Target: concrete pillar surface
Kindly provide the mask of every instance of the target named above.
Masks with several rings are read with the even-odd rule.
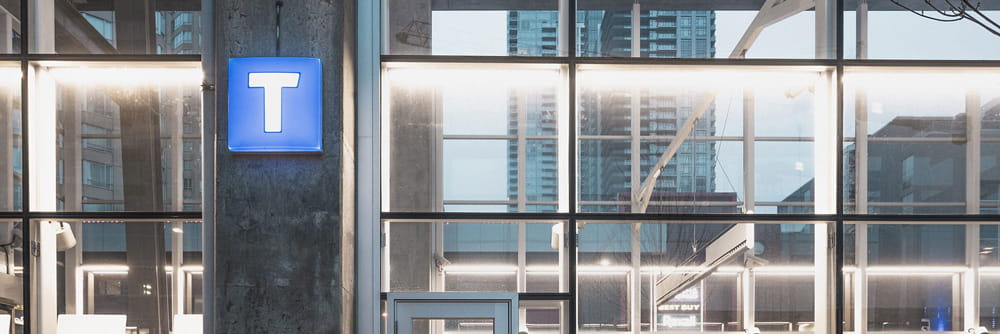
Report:
[[[353,189],[348,189],[353,183],[353,157],[344,158],[347,146],[353,146],[353,70],[355,5],[353,1],[321,0],[284,1],[281,11],[280,56],[320,58],[323,65],[323,152],[318,154],[234,154],[227,150],[227,62],[229,58],[275,56],[276,0],[216,0],[215,63],[217,67],[216,157],[215,200],[215,281],[211,285],[214,289],[214,333],[353,333],[354,254]]]

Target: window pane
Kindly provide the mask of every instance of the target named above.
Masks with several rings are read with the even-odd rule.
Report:
[[[578,306],[578,327],[580,333],[619,332],[626,332],[630,330],[631,319],[630,314],[632,293],[630,289],[633,275],[637,274],[632,269],[633,264],[630,256],[633,224],[611,224],[589,223],[580,228],[578,234],[577,276]]]
[[[1000,225],[990,224],[990,225],[980,225],[980,244],[978,249],[980,265],[981,265],[979,287],[980,291],[979,320],[978,326],[983,326],[990,330],[995,330],[1000,328]]]
[[[931,4],[950,14],[955,14],[949,10],[945,1],[898,1],[898,5],[893,2],[856,1],[845,4],[844,21],[844,57],[850,59],[927,59],[996,60],[1000,55],[1000,40],[988,30],[967,19],[957,20],[937,14]],[[981,2],[976,5],[987,18],[994,20],[1000,15],[1000,5],[995,2]],[[859,7],[863,3],[868,4],[867,17],[858,15]],[[939,19],[945,19],[949,22],[943,22],[920,16],[916,13],[906,10],[903,6],[914,10],[924,15]],[[983,18],[969,9],[967,14],[989,25]],[[858,29],[864,29],[864,38],[859,44]],[[858,45],[865,45],[865,53],[858,54]],[[961,6],[959,1],[952,3]]]
[[[201,71],[196,64],[54,64],[40,63],[33,66],[36,73],[33,89],[40,99],[51,99],[52,103],[39,103],[32,107],[32,171],[43,181],[33,183],[33,190],[46,195],[32,209],[42,211],[196,211],[201,209]]]
[[[755,324],[762,331],[801,331],[815,331],[814,280],[811,273],[801,275],[777,274],[767,273],[756,275],[755,298]]]
[[[813,176],[812,127],[815,113],[833,111],[821,110],[814,92],[822,75],[816,69],[792,68],[763,72],[755,69],[702,67],[698,68],[626,66],[582,66],[578,75],[579,161],[579,203],[581,211],[596,212],[773,213],[810,213],[814,203],[811,188]],[[755,157],[744,157],[744,125],[753,125],[756,150]],[[744,188],[748,182],[756,182],[755,207],[746,206]],[[655,171],[665,152],[670,155],[655,181],[646,178]],[[746,165],[756,166],[755,180],[744,180]],[[645,195],[649,200],[632,202],[633,194]],[[644,189],[644,183],[655,185]]]
[[[601,1],[579,0],[577,4],[577,22],[580,27],[577,47],[579,56],[610,57],[701,58],[745,57],[753,58],[833,58],[833,52],[817,57],[816,42],[816,18],[812,13],[794,9],[787,13],[789,17],[771,24],[755,39],[750,39],[736,51],[742,36],[760,26],[751,26],[756,15],[769,16],[779,15],[772,12],[760,11],[760,4],[755,2],[738,2],[722,3],[698,1],[684,2],[656,0],[626,1]],[[833,51],[833,40],[828,40],[826,45]],[[831,26],[821,29],[835,29]]]
[[[387,244],[383,249],[383,261],[388,264],[388,272],[383,272],[383,280],[390,292],[486,291],[491,292],[559,292],[568,290],[563,281],[565,276],[564,263],[565,249],[562,243],[562,224],[528,222],[518,223],[454,222],[445,223],[433,222],[388,222],[383,225],[387,234]]]
[[[928,68],[875,69],[867,68],[850,68],[845,74],[845,123],[864,127],[866,136],[862,142],[855,137],[856,126],[845,127],[845,198],[868,207],[865,213],[925,214],[966,213],[966,201],[982,201],[982,212],[996,212],[997,173],[994,140],[997,135],[996,106],[1000,94],[994,86],[1000,75],[990,70],[956,68],[947,72]],[[967,170],[968,159],[980,159],[981,198],[966,198]],[[968,136],[978,136],[983,142],[979,148],[980,156],[968,156],[974,148]],[[977,114],[978,127],[967,122],[970,111]],[[863,174],[866,184],[858,184],[860,167],[868,171]],[[980,134],[968,133],[969,129],[982,129]],[[858,193],[859,186],[866,186],[866,193]],[[856,152],[866,152],[866,156],[860,158]]]
[[[767,142],[759,141],[755,143],[756,159],[756,209],[755,213],[785,213],[790,214],[813,213],[814,195],[814,155],[812,142]]]
[[[38,309],[42,320],[49,313],[59,322],[65,314],[85,318],[91,315],[121,315],[126,318],[126,326],[134,327],[141,332],[165,332],[186,322],[185,315],[200,314],[203,308],[202,281],[201,227],[199,222],[96,221],[66,222],[33,221],[33,234],[39,241],[38,257],[32,264],[32,275],[39,278],[32,286],[32,291],[50,291],[51,295],[41,292],[37,298],[54,298],[58,307]]]
[[[874,265],[963,265],[965,261],[965,225],[901,225],[873,224],[868,226],[868,248],[869,264]]]
[[[714,332],[743,330],[744,311],[755,313],[755,326],[765,331],[812,331],[814,318],[815,240],[815,224],[731,224],[664,222],[618,223],[588,222],[580,225],[578,257],[578,279],[580,326],[581,332],[627,332],[634,327],[643,333],[670,331],[691,331]],[[697,279],[672,298],[662,301],[658,298],[677,278],[696,273],[709,266],[715,271]],[[738,253],[733,257],[716,257],[714,249],[742,249],[730,244],[745,237],[746,231],[753,231],[755,241],[752,253]],[[743,310],[740,303],[750,293],[740,286],[749,279],[757,302],[752,310]],[[640,280],[634,281],[635,268],[639,268]],[[642,313],[636,319],[632,309]],[[654,290],[657,284],[663,284],[663,288]],[[641,288],[633,291],[636,281]],[[745,260],[752,262],[748,269]],[[636,328],[633,319],[639,320]]]
[[[848,304],[845,308],[846,321],[851,328],[865,328],[869,331],[959,331],[965,328],[990,325],[964,322],[964,308],[969,305],[988,313],[990,288],[986,279],[995,261],[991,247],[996,244],[995,225],[974,226],[965,224],[890,224],[859,223],[849,225],[850,241],[845,247],[845,295]],[[970,268],[971,251],[979,252],[980,273],[984,280],[978,288],[981,299],[978,305],[966,303],[966,299],[978,292],[968,283],[975,282],[968,275],[977,274]],[[977,245],[965,245],[970,228],[980,229],[981,237]],[[867,324],[861,317],[867,316]]]
[[[70,6],[31,7],[33,17],[53,17],[54,21],[32,20],[32,33],[38,35],[30,40],[30,51],[35,53],[86,54],[200,54],[203,47],[201,39],[202,33],[210,33],[201,26],[201,2],[178,0],[163,0],[154,2],[136,1],[112,2],[86,2],[74,3]]]
[[[922,276],[908,276],[891,273],[880,273],[869,277],[868,319],[868,331],[954,331],[961,330],[962,305],[960,292],[954,288],[960,278],[958,274],[942,274]]]
[[[386,162],[383,173],[383,208],[389,211],[497,211],[524,212],[555,211],[559,204],[559,116],[561,100],[559,66],[515,66],[485,69],[466,65],[433,65],[391,64],[384,73],[387,100],[384,121]]]
[[[980,99],[983,105],[981,129],[982,133],[981,156],[981,176],[980,187],[981,213],[988,214],[995,214],[1000,213],[1000,87],[994,87],[980,90]]]
[[[980,246],[979,250],[980,258],[980,265],[986,267],[1000,267],[1000,225],[982,225],[980,228]]]
[[[992,268],[990,272],[984,272],[980,278],[980,287],[979,326],[983,326],[992,331],[1000,329],[1000,272]]]
[[[383,19],[386,30],[383,37],[386,41],[384,54],[405,55],[466,55],[489,56],[555,56],[564,55],[564,47],[561,43],[560,24],[557,0],[527,1],[516,1],[500,0],[485,2],[456,2],[421,0],[393,0],[386,2]]]
[[[533,333],[544,334],[563,334],[569,332],[568,315],[567,303],[563,301],[543,301],[525,300],[521,299],[518,303],[520,314],[519,320],[520,324],[519,332]]]
[[[20,211],[22,207],[22,161],[21,136],[22,132],[21,125],[21,70],[18,63],[8,62],[0,62],[0,211]]]

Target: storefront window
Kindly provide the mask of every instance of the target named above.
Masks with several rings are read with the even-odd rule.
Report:
[[[33,237],[38,246],[36,253],[32,258],[32,289],[39,292],[31,309],[38,322],[62,326],[74,323],[84,327],[102,317],[120,319],[120,325],[136,328],[139,332],[182,332],[200,324],[200,315],[204,301],[201,285],[204,269],[202,263],[200,222],[102,221],[62,221],[40,220],[31,222]]]
[[[762,331],[815,331],[814,295],[819,292],[813,282],[818,278],[829,279],[831,274],[826,265],[816,266],[814,227],[821,224],[735,224],[643,221],[639,222],[589,222],[580,225],[577,273],[578,283],[579,331],[588,333],[607,332],[733,332],[756,326]],[[734,251],[723,256],[715,250],[723,248]],[[681,285],[682,278],[698,278]],[[670,288],[681,289],[676,293],[667,294]],[[745,245],[733,248],[737,240]]]
[[[0,62],[0,122],[8,125],[0,128],[0,173],[6,165],[9,181],[0,183],[0,211],[21,217],[11,222],[0,221],[0,253],[10,253],[7,279],[0,273],[0,328],[10,326],[12,333],[57,333],[85,331],[96,323],[115,323],[115,330],[155,334],[191,332],[202,327],[201,314],[205,308],[200,214],[202,183],[202,70],[197,56],[161,57],[152,54],[200,54],[200,4],[179,2],[59,3],[49,6],[0,0],[0,29],[14,29],[17,61]],[[30,10],[30,47],[20,49],[20,8]],[[183,35],[184,45],[175,48],[174,35]],[[14,13],[13,24],[2,14]],[[14,314],[6,323],[3,314]],[[32,294],[21,299],[24,290]],[[1,31],[0,38],[11,37]],[[5,45],[0,39],[0,53]]]
[[[582,67],[577,77],[579,182],[579,210],[587,212],[674,213],[813,213],[814,147],[814,114],[829,112],[814,94],[825,73],[819,68],[767,69],[707,67],[698,68],[629,66],[611,67]],[[747,167],[760,171],[751,179],[745,179]],[[745,189],[756,189],[749,202]],[[649,176],[658,170],[655,184]]]
[[[395,134],[382,143],[387,151],[387,163],[383,165],[384,191],[383,206],[390,211],[478,212],[554,212],[558,210],[565,183],[558,172],[565,169],[560,154],[565,149],[564,104],[560,66],[513,66],[501,69],[459,65],[430,65],[402,64],[387,67],[385,71],[387,82],[385,91],[389,113],[383,130]]]
[[[945,72],[931,68],[906,68],[882,71],[869,68],[851,68],[845,75],[845,160],[846,200],[859,204],[859,213],[910,214],[934,214],[987,213],[996,211],[997,155],[993,142],[997,135],[996,107],[1000,94],[995,82],[1000,75],[992,70],[967,69]],[[967,198],[967,189],[973,186],[979,189],[979,196]],[[866,132],[867,136],[857,137],[858,130]],[[867,173],[857,172],[867,165]],[[968,168],[978,165],[978,170]]]
[[[68,211],[187,211],[200,209],[200,186],[196,188],[191,180],[200,179],[200,169],[184,167],[200,164],[200,132],[185,132],[186,128],[201,128],[200,70],[190,64],[92,64],[38,63],[34,67],[37,105],[33,107],[32,139],[40,144],[32,148],[42,152],[31,152],[40,157],[53,153],[63,182],[56,182],[56,168],[51,160],[37,160],[33,165],[33,172],[39,181],[32,186],[44,194],[51,186],[55,192],[38,196],[37,210]],[[44,207],[57,198],[62,204],[57,207]],[[55,147],[42,145],[54,139],[58,142]]]
[[[564,292],[568,290],[566,283],[567,251],[562,239],[563,224],[554,222],[464,222],[391,221],[383,223],[383,232],[387,237],[387,243],[383,249],[383,260],[388,270],[382,277],[383,291],[395,292]]]

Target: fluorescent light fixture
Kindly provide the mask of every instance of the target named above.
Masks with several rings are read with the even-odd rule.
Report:
[[[559,275],[560,271],[558,266],[534,265],[536,266],[526,266],[525,270],[527,275]]]
[[[769,71],[746,69],[724,69],[714,68],[697,70],[676,68],[664,69],[643,68],[639,69],[609,69],[601,69],[581,70],[578,75],[578,86],[586,88],[619,88],[636,87],[640,88],[703,89],[725,89],[730,88],[741,89],[746,87],[786,89],[815,86],[820,76],[819,69],[813,70],[787,71]]]
[[[201,69],[186,67],[169,68],[137,67],[128,68],[116,67],[51,67],[47,70],[58,83],[68,84],[131,86],[149,86],[165,84],[187,84],[196,85],[201,83],[203,79],[203,74]]]
[[[640,269],[644,273],[666,274],[675,272],[680,273],[699,273],[705,271],[707,267],[703,266],[680,266],[676,267],[672,266],[647,266]],[[737,266],[721,266],[714,271],[717,273],[738,273],[743,271],[745,267]]]
[[[1000,267],[981,267],[980,269],[980,273],[984,275],[986,275],[993,276],[1000,275]]]
[[[986,88],[1000,86],[1000,71],[988,71],[980,69],[974,70],[955,70],[943,71],[907,69],[886,70],[863,70],[849,71],[844,74],[844,84],[851,87],[879,91],[897,92],[911,94],[931,93],[938,95],[947,90],[960,90]]]
[[[959,274],[968,270],[970,268],[963,266],[871,266],[866,269],[866,271],[869,275],[880,276],[934,276]]]
[[[82,265],[77,269],[85,272],[104,273],[128,273],[129,269],[128,265]]]
[[[186,272],[204,272],[204,267],[200,265],[189,265],[187,266],[182,266],[181,269]]]
[[[77,268],[82,272],[105,273],[128,273],[130,269],[128,265],[82,265]],[[181,271],[186,272],[204,272],[204,267],[200,265],[187,265],[181,267]],[[173,271],[173,267],[168,265],[164,267],[165,271]],[[20,268],[18,266],[14,269]]]
[[[453,274],[514,274],[517,270],[517,266],[507,265],[446,265],[443,269],[446,273]]]
[[[602,265],[596,266],[590,265],[592,266],[579,266],[577,270],[581,273],[626,273],[631,271],[632,267],[628,266],[620,266]]]
[[[441,86],[474,88],[483,87],[513,88],[546,86],[555,88],[560,78],[558,68],[540,68],[536,69],[520,68],[496,69],[470,68],[443,68],[437,67],[415,68],[406,67],[402,68],[388,68],[385,74],[386,82],[390,85],[413,86],[428,86],[432,85]]]
[[[813,266],[763,266],[761,267],[756,267],[751,269],[752,272],[759,275],[764,275],[771,276],[775,275],[786,276],[812,276],[817,275],[820,269]]]

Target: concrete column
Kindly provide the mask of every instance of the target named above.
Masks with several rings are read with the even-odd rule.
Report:
[[[115,40],[116,46],[120,53],[142,54],[149,53],[156,53],[155,18],[155,11],[153,7],[153,1],[149,0],[114,0],[115,18]]]
[[[214,265],[205,269],[214,280],[206,283],[212,291],[206,303],[216,305],[209,316],[213,333],[353,333],[354,245],[353,190],[351,186],[353,158],[345,157],[345,152],[353,152],[353,114],[354,28],[355,2],[350,0],[321,0],[285,1],[281,11],[281,56],[320,58],[323,64],[323,152],[318,154],[235,154],[228,152],[227,60],[231,57],[275,56],[275,0],[216,0],[215,4],[214,57],[210,60],[216,64],[216,113],[204,116],[216,120],[215,180],[206,179],[206,187],[214,187],[215,197],[207,197],[206,207],[214,205],[214,212],[205,222],[214,225]]]
[[[163,192],[162,145],[160,130],[161,119],[157,92],[143,89],[121,92],[113,97],[119,106],[122,137],[122,165],[124,205],[126,211],[158,211],[164,208]],[[160,222],[128,222],[126,226],[126,240],[127,264],[130,268],[128,278],[128,325],[149,330],[151,334],[165,334],[169,332],[170,311],[165,268],[167,263],[165,243],[164,224]],[[115,43],[119,52],[135,54],[156,53],[155,13],[151,0],[115,0]]]
[[[154,211],[163,209],[162,187],[163,177],[161,150],[159,102],[156,92],[140,89],[133,89],[114,94],[113,98],[120,108],[120,117],[122,136],[122,167],[124,206],[125,211]],[[150,334],[166,334],[169,329],[169,296],[167,290],[165,266],[167,262],[165,253],[164,226],[162,222],[137,221],[125,223],[127,264],[129,268],[128,281],[128,325],[150,330]]]

